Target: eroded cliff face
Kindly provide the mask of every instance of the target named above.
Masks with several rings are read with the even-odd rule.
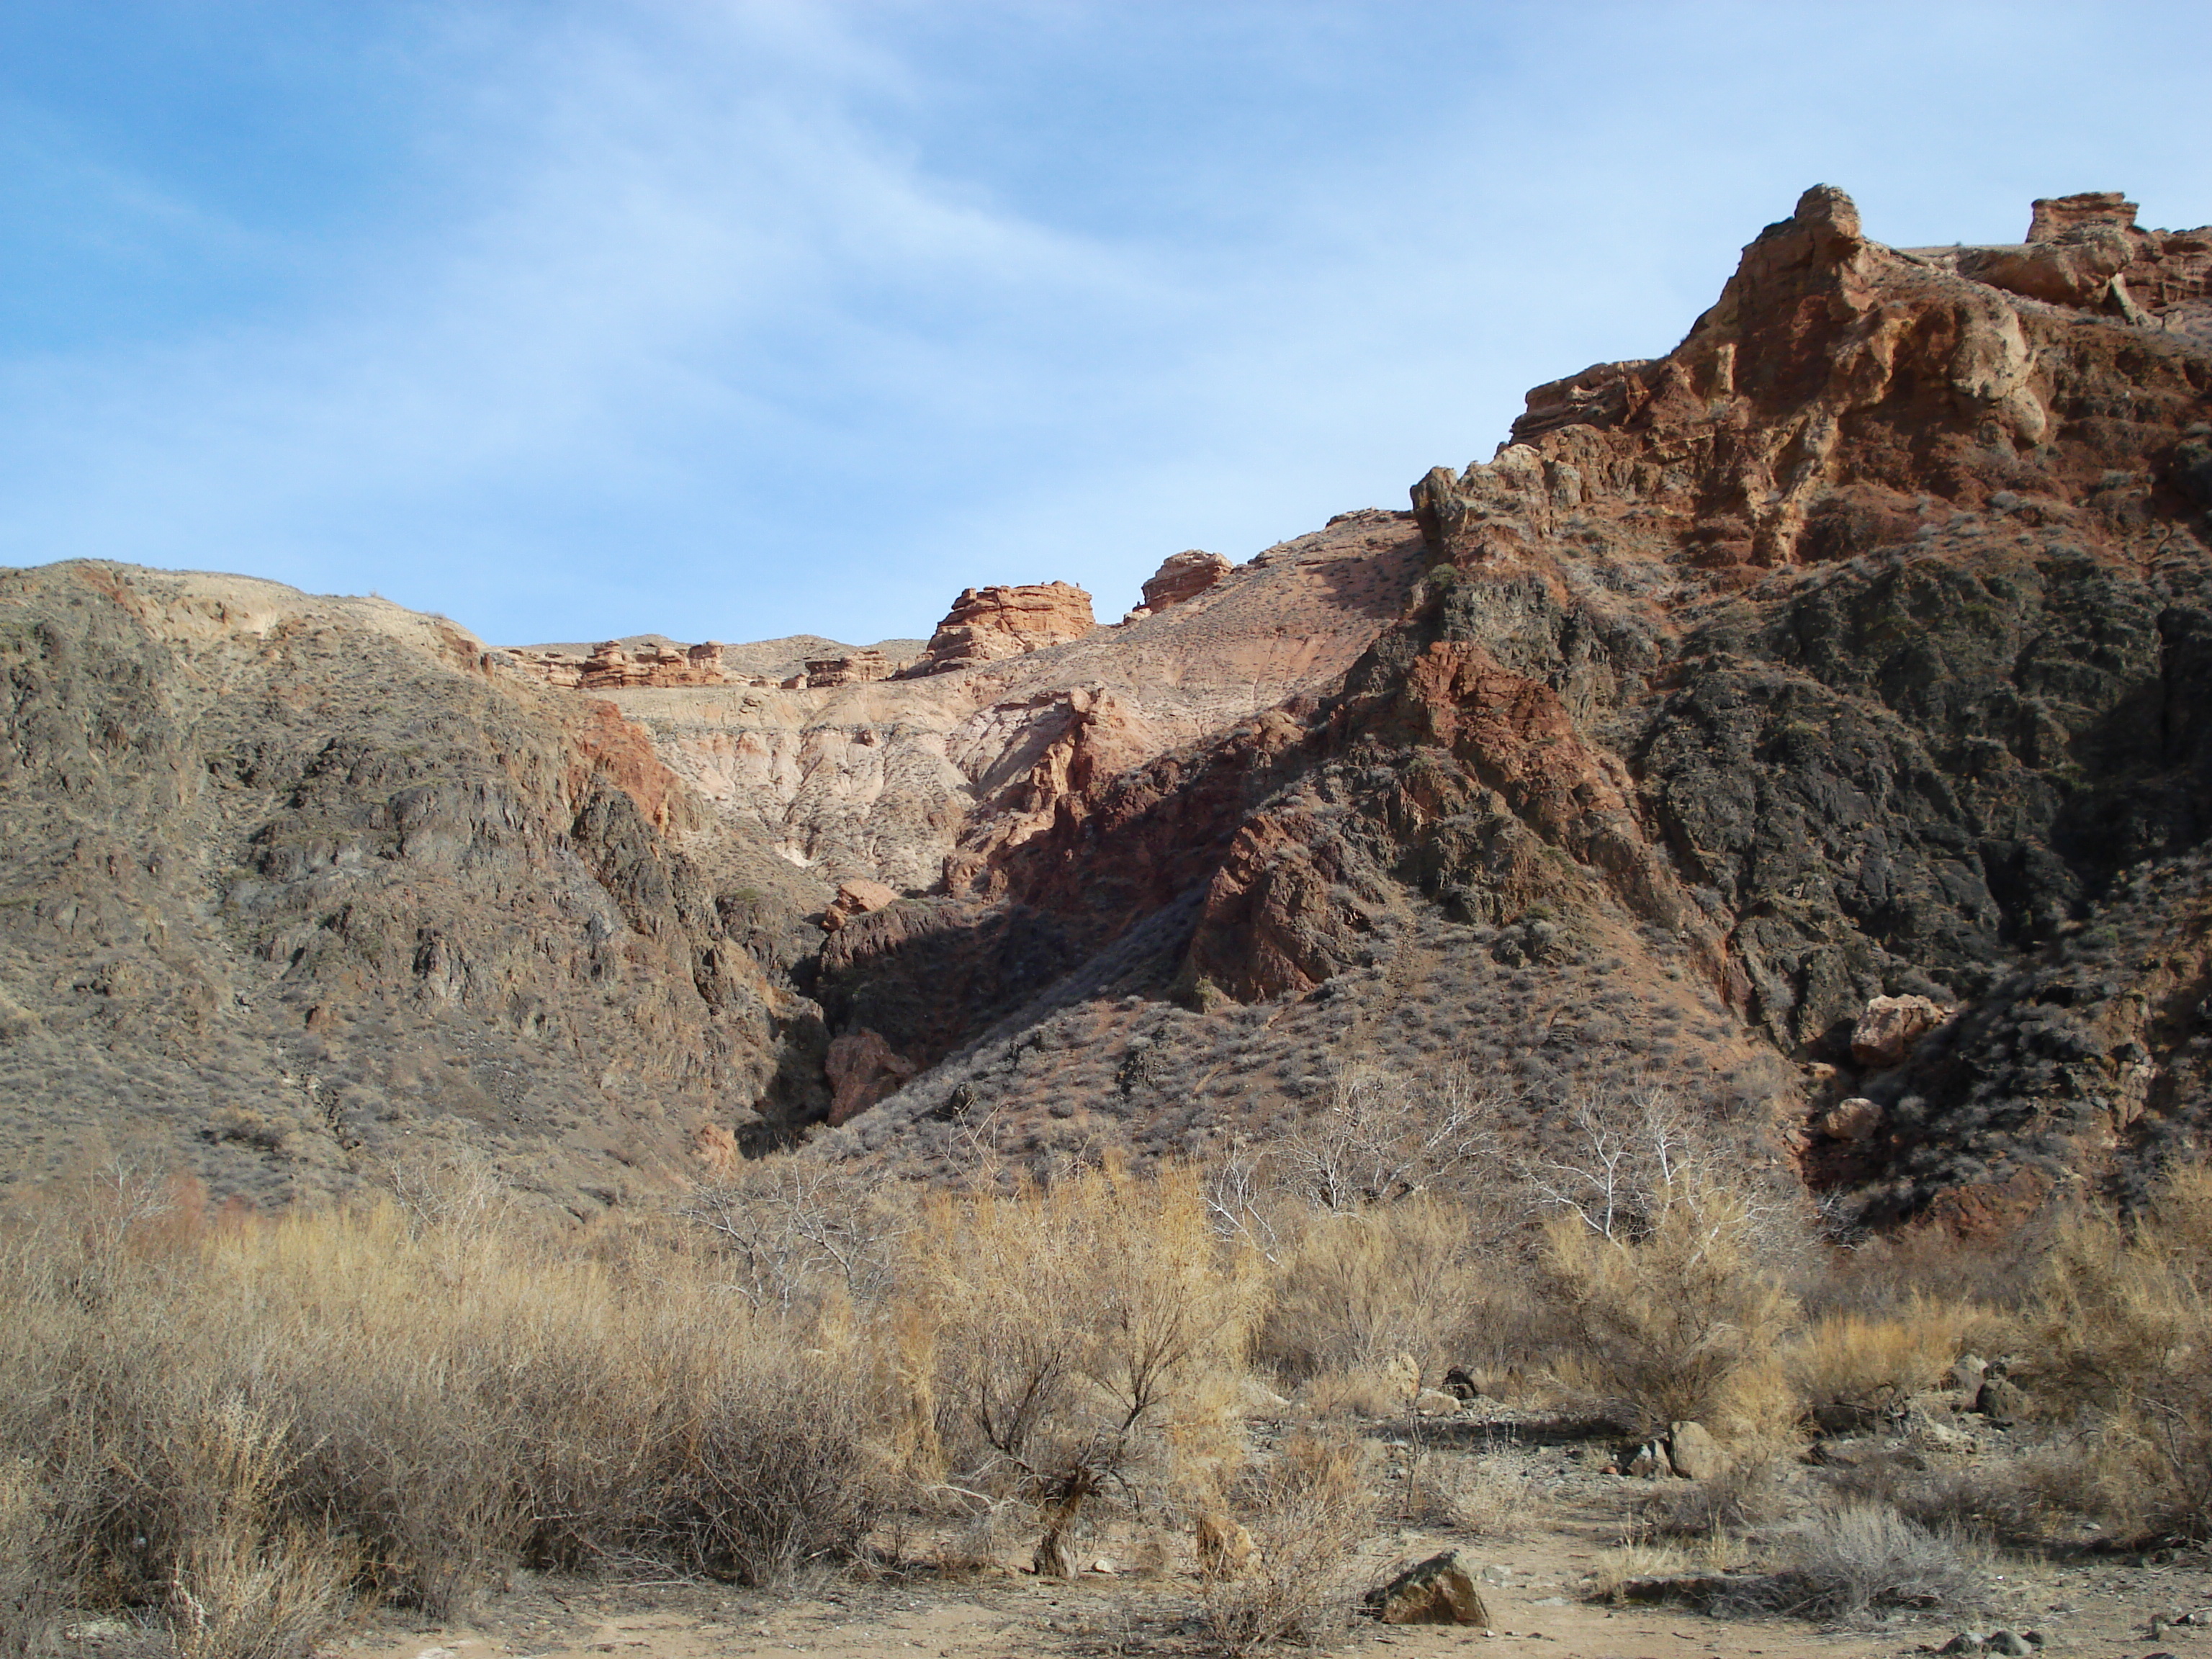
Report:
[[[1660,988],[1692,975],[1727,1015],[1657,1073],[1747,1076],[1739,1032],[1793,1066],[1754,1090],[1782,1141],[1814,1179],[1863,1193],[1876,1214],[2015,1215],[2065,1182],[2132,1172],[2197,1134],[2201,1096],[2192,1023],[2206,990],[2194,895],[2212,796],[2205,742],[2212,363],[2204,348],[2206,233],[2142,233],[2124,203],[2090,197],[2038,204],[2035,240],[2018,248],[1898,252],[1865,239],[1848,198],[1819,187],[1752,244],[1719,302],[1667,358],[1601,366],[1529,394],[1529,411],[1492,462],[1425,477],[1413,493],[1431,564],[1411,606],[1329,696],[1288,701],[1226,736],[1069,792],[1038,834],[991,849],[967,884],[1037,932],[1095,943],[1185,901],[1173,988],[1196,1007],[1309,1000],[1427,953],[1447,995],[1480,978],[1449,968],[1546,930],[1546,951],[1610,951],[1613,979]],[[1953,1013],[1897,1066],[1854,1060],[1850,1034],[1873,999],[1923,995]],[[2059,966],[2108,936],[2101,981]]]
[[[443,1133],[559,1164],[574,1192],[610,1164],[663,1181],[819,1122],[812,1155],[950,1169],[985,1143],[1044,1164],[1107,1144],[1201,1157],[1288,1125],[1355,1066],[1413,1079],[1463,1066],[1516,1133],[1594,1091],[1662,1085],[1763,1133],[1772,1155],[1881,1218],[2007,1225],[2081,1181],[2130,1182],[2200,1141],[2212,984],[2212,234],[2142,231],[2118,196],[2044,201],[2018,247],[1893,250],[1866,238],[1849,198],[1822,186],[1752,242],[1719,301],[1666,357],[1597,366],[1541,388],[1492,460],[1421,479],[1408,513],[1358,512],[1244,562],[1177,554],[1115,627],[1065,584],[966,591],[930,641],[681,647],[659,640],[503,654],[431,620],[267,589],[81,565],[10,575],[14,846],[0,1060],[87,1103],[145,1085],[177,1122],[215,1111],[205,1055],[252,1072],[263,1118],[200,1133],[209,1167],[343,1170],[408,1133]]]

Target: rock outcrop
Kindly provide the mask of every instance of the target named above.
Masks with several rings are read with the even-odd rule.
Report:
[[[1096,626],[1089,593],[1073,584],[1058,582],[963,589],[932,636],[921,659],[902,672],[910,675],[927,675],[1016,656],[1083,636]]]
[[[2212,987],[2195,935],[2212,797],[2211,587],[2212,405],[2194,233],[2136,233],[2102,205],[2042,216],[2049,246],[2123,234],[2158,272],[2123,307],[2108,288],[2064,304],[2002,287],[1965,250],[1897,252],[1867,238],[1848,197],[1820,186],[1750,244],[1719,301],[1668,357],[1599,366],[1541,389],[1492,461],[1428,474],[1412,493],[1431,568],[1410,607],[1332,695],[1285,702],[1200,746],[1097,779],[965,880],[1081,958],[1153,915],[1176,957],[1175,993],[1205,1011],[1386,997],[1394,975],[1427,976],[1440,1002],[1482,995],[1493,971],[1558,988],[1554,1012],[1492,1052],[1553,1091],[1602,1068],[1608,1023],[1577,1012],[1575,975],[1611,960],[1611,985],[1703,988],[1667,1018],[1698,1032],[1697,1062],[1800,1124],[1810,1077],[1777,1089],[1729,1033],[1738,1032],[1873,1109],[1801,1151],[1808,1179],[1856,1191],[1870,1216],[2017,1217],[2067,1180],[2127,1172],[2198,1133],[2186,1009]],[[1116,1073],[1125,1101],[1181,1076],[1221,1131],[1255,1121],[1267,1094],[1199,1028],[1130,1019],[1095,1040],[1147,1043]],[[1878,997],[1961,1010],[1950,1023],[1851,1051],[1859,1015]],[[943,1083],[983,1099],[1035,1066],[1011,1037]],[[2034,966],[2075,937],[2099,937],[2107,981]],[[927,1120],[940,1085],[924,1077],[882,1109]],[[1079,1030],[1075,1014],[1038,1005],[1036,1031]]]
[[[684,647],[663,641],[646,641],[626,645],[621,641],[603,641],[582,655],[556,650],[520,650],[508,653],[518,665],[558,688],[589,690],[617,690],[651,686],[704,686],[727,684],[721,660],[722,647],[717,641]]]
[[[833,1126],[842,1124],[895,1091],[915,1075],[918,1066],[892,1050],[878,1032],[864,1028],[838,1036],[829,1044],[824,1067],[832,1093],[827,1121]]]
[[[1872,1223],[1918,1216],[1966,1231],[2011,1226],[2084,1181],[2139,1186],[2212,1133],[2212,234],[2142,230],[2117,197],[2046,200],[2018,247],[1894,250],[1871,240],[1841,191],[1818,186],[1751,242],[1718,301],[1666,356],[1600,365],[1540,388],[1491,459],[1422,477],[1407,513],[1358,512],[1234,567],[1178,555],[1137,626],[1094,629],[1087,595],[1064,584],[968,590],[920,655],[819,641],[501,654],[428,617],[94,565],[0,578],[0,636],[15,696],[0,800],[10,907],[0,907],[0,1079],[32,1092],[72,1067],[119,1099],[140,1067],[188,1103],[213,1087],[161,1055],[229,1039],[247,1105],[284,1127],[210,1127],[204,1168],[277,1182],[271,1133],[326,1186],[408,1131],[479,1138],[521,1166],[554,1148],[564,1192],[683,1173],[833,1116],[807,1154],[957,1171],[984,1140],[1042,1170],[1105,1144],[1177,1158],[1262,1142],[1372,1069],[1426,1088],[1449,1058],[1496,1090],[1512,1133],[1556,1133],[1577,1101],[1655,1080]]]
[[[849,878],[839,883],[835,896],[823,914],[822,925],[825,932],[836,932],[856,917],[887,908],[900,897],[896,890],[884,884],[863,878]]]
[[[40,1105],[0,1123],[6,1176],[37,1179],[101,1142],[151,1142],[218,1192],[270,1200],[339,1192],[399,1160],[483,1159],[526,1190],[581,1214],[682,1181],[732,1140],[827,1109],[820,1014],[773,964],[820,891],[753,836],[724,834],[704,867],[685,853],[710,814],[608,702],[552,690],[449,623],[371,600],[316,599],[270,583],[80,562],[0,574],[0,675],[11,691],[0,763],[0,1006],[24,1012],[0,1051],[0,1094]]]
[[[817,689],[832,689],[844,685],[867,684],[892,678],[905,664],[889,658],[880,651],[871,649],[838,657],[811,659],[805,661],[804,672],[806,686]]]
[[[1232,568],[1231,562],[1223,556],[1194,549],[1170,556],[1142,586],[1144,609],[1154,615],[1194,598],[1215,585]]]

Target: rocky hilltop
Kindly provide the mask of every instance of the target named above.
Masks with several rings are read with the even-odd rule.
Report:
[[[252,583],[78,562],[0,578],[10,702],[0,1030],[15,1167],[32,1175],[129,1121],[183,1148],[218,1186],[269,1194],[337,1185],[422,1143],[472,1145],[579,1212],[800,1134],[813,1154],[945,1170],[985,1142],[1046,1164],[1102,1145],[1204,1154],[1285,1127],[1357,1073],[1407,1084],[1463,1075],[1509,1133],[1532,1133],[1589,1091],[1662,1083],[1731,1118],[1864,1215],[2000,1226],[2081,1181],[2132,1182],[2203,1133],[2212,714],[2212,233],[2145,231],[2117,194],[2041,201],[2017,246],[1896,250],[1868,239],[1847,197],[1820,186],[1751,243],[1719,301],[1666,357],[1601,365],[1540,388],[1492,459],[1422,477],[1407,513],[1358,512],[1242,563],[1194,550],[1169,558],[1122,623],[1097,626],[1087,593],[1062,583],[967,590],[927,641],[489,648],[445,622]]]

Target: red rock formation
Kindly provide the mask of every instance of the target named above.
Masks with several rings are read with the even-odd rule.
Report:
[[[871,648],[842,657],[808,659],[803,664],[807,687],[817,689],[833,688],[848,684],[872,683],[892,678],[904,665],[885,656],[882,652]]]
[[[886,884],[862,878],[847,879],[839,884],[836,895],[823,916],[822,926],[825,932],[836,932],[845,927],[853,918],[884,908],[898,900],[900,894]]]
[[[585,657],[565,652],[518,649],[507,653],[518,665],[556,687],[588,690],[619,690],[648,687],[704,686],[727,684],[721,665],[721,645],[713,641],[686,647],[647,643],[629,650],[618,640],[599,643]]]
[[[932,637],[921,659],[901,673],[901,678],[932,673],[1026,653],[1087,634],[1096,626],[1089,592],[1071,584],[1057,581],[1039,585],[996,586],[963,590]]]
[[[1153,615],[1194,598],[1217,584],[1232,567],[1231,561],[1220,555],[1192,549],[1167,557],[1153,577],[1143,583],[1143,606]]]

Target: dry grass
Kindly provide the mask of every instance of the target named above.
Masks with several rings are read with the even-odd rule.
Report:
[[[2212,1370],[2204,1361],[2212,1346],[2212,1172],[2200,1167],[2180,1170],[2131,1228],[2101,1216],[2081,1218],[2063,1233],[2045,1267],[2033,1316],[2042,1362],[2031,1383],[2032,1396],[2046,1414],[2070,1417],[2087,1431],[2081,1447],[2083,1496],[2124,1527],[2181,1534],[2199,1540],[2212,1536]]]
[[[1162,1505],[1178,1487],[1218,1482],[1221,1468],[1242,1455],[1236,1408],[1244,1350],[1261,1285],[1249,1252],[1216,1238],[1195,1173],[1176,1167],[1143,1176],[1116,1165],[1077,1175],[1046,1190],[933,1199],[914,1239],[912,1290],[898,1320],[900,1376],[915,1408],[909,1455],[918,1474],[993,1496],[1018,1496],[1036,1505],[1044,1534],[1037,1559],[1048,1571],[1064,1570],[1069,1541],[1109,1486]]]
[[[449,1618],[515,1565],[576,1572],[644,1565],[763,1584],[854,1554],[889,1500],[975,1520],[963,1555],[1066,1569],[1106,1518],[1158,1534],[1207,1516],[1248,1528],[1258,1565],[1213,1574],[1205,1593],[1211,1638],[1228,1651],[1328,1635],[1351,1603],[1343,1574],[1373,1516],[1374,1478],[1341,1440],[1311,1432],[1249,1464],[1239,1389],[1255,1353],[1296,1382],[1319,1422],[1360,1411],[1410,1425],[1401,1518],[1496,1538],[1520,1529],[1535,1492],[1509,1464],[1425,1446],[1408,1407],[1418,1374],[1486,1342],[1642,1430],[1695,1419],[1723,1436],[1733,1462],[1723,1475],[1655,1491],[1640,1524],[1715,1559],[1776,1516],[1774,1474],[1807,1403],[1890,1401],[1928,1387],[1995,1317],[1960,1297],[1847,1295],[1802,1271],[1772,1212],[1694,1164],[1608,1212],[1531,1197],[1517,1238],[1495,1237],[1496,1198],[1422,1190],[1334,1210],[1283,1192],[1230,1211],[1190,1169],[1073,1170],[1050,1185],[909,1199],[792,1168],[738,1173],[680,1212],[582,1230],[532,1221],[477,1168],[395,1170],[396,1198],[347,1210],[255,1219],[124,1170],[0,1227],[0,1652],[36,1651],[64,1606],[161,1620],[186,1659],[287,1659],[315,1647],[365,1595]],[[2040,1413],[2074,1432],[1995,1473],[1874,1468],[1826,1477],[1845,1506],[1814,1528],[1761,1604],[1843,1618],[1900,1600],[1963,1604],[1977,1569],[1966,1532],[2034,1540],[2085,1514],[2126,1533],[2212,1531],[2212,1177],[2188,1175],[2132,1225],[2087,1217],[2060,1232],[2034,1292],[2002,1310],[2041,1363],[2023,1376]],[[1790,1285],[1824,1310],[1806,1322]]]
[[[1220,1652],[1240,1656],[1288,1641],[1317,1647],[1345,1634],[1360,1589],[1349,1568],[1375,1521],[1370,1478],[1359,1443],[1340,1437],[1302,1433],[1290,1437],[1277,1457],[1248,1471],[1229,1494],[1230,1510],[1249,1533],[1256,1552],[1241,1569],[1208,1573],[1202,1585],[1202,1609],[1207,1632]]]
[[[1985,1604],[1989,1592],[1987,1548],[1955,1530],[1931,1530],[1908,1520],[1885,1504],[1856,1502],[1822,1516],[1790,1540],[1790,1563],[1782,1571],[1735,1587],[1720,1611],[1780,1613],[1826,1621],[1856,1623],[1877,1609],[1898,1607],[1969,1614]]]
[[[1971,1308],[1919,1297],[1890,1317],[1869,1317],[1855,1312],[1832,1313],[1798,1334],[1784,1350],[1784,1367],[1798,1400],[1808,1408],[1833,1403],[1877,1410],[1939,1385],[1966,1346],[1968,1334],[1981,1320]]]
[[[1410,1354],[1431,1376],[1485,1347],[1518,1279],[1511,1254],[1485,1245],[1485,1230],[1472,1226],[1455,1200],[1423,1193],[1392,1204],[1342,1211],[1317,1209],[1283,1218],[1270,1275],[1267,1310],[1255,1336],[1255,1357],[1292,1383],[1333,1374],[1352,1377],[1381,1372],[1399,1354]],[[1404,1410],[1402,1398],[1386,1410]]]
[[[512,1563],[574,1567],[637,1556],[761,1583],[808,1560],[851,1552],[872,1517],[877,1465],[864,1440],[869,1419],[846,1378],[718,1288],[709,1256],[642,1235],[579,1243],[477,1214],[439,1221],[384,1206],[245,1224],[207,1218],[183,1193],[71,1226],[64,1212],[16,1224],[0,1249],[0,1452],[21,1475],[10,1509],[20,1521],[25,1492],[43,1494],[43,1525],[9,1553],[43,1552],[72,1595],[86,1605],[159,1609],[191,1659],[274,1659],[310,1645],[361,1589],[448,1617]]]

